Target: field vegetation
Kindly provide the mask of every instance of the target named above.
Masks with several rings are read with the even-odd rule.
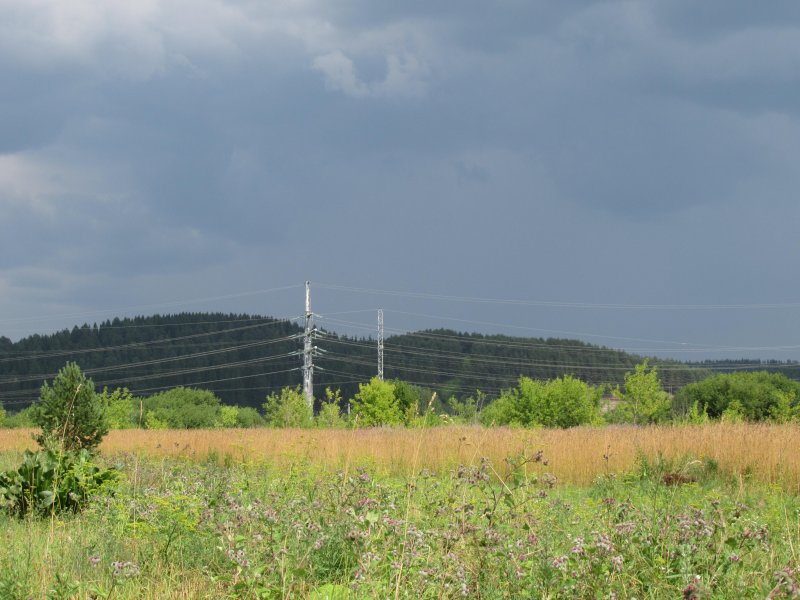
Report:
[[[600,435],[605,429],[543,430],[527,437],[512,429],[438,428],[425,430],[259,431],[250,439],[238,431],[115,431],[104,441],[96,462],[116,469],[120,477],[113,487],[96,492],[81,512],[0,516],[7,539],[0,552],[0,596],[7,598],[514,598],[797,598],[800,501],[796,492],[798,459],[778,447],[800,435],[795,425],[711,425],[679,428],[619,428],[611,438]],[[746,447],[724,463],[725,450],[750,444],[756,453],[748,457]],[[4,461],[16,462],[14,451],[6,451]]]
[[[662,390],[656,370],[643,363],[624,376],[624,388],[614,388],[615,407],[604,406],[603,389],[569,376],[540,381],[523,377],[491,403],[482,395],[443,402],[407,382],[370,380],[345,402],[340,391],[328,389],[315,414],[297,387],[267,395],[261,411],[224,405],[209,391],[181,387],[138,399],[124,388],[99,392],[74,363],[66,365],[29,410],[6,418],[19,427],[0,429],[0,520],[7,537],[0,549],[0,598],[308,598],[332,600],[350,598],[800,598],[800,468],[797,384],[780,374],[754,373],[720,376],[692,384],[673,397]]]
[[[100,446],[103,456],[114,457],[131,453],[154,460],[173,458],[195,462],[213,461],[266,463],[287,468],[307,463],[333,471],[355,463],[389,476],[408,476],[416,469],[426,469],[434,473],[445,473],[459,465],[477,466],[483,458],[489,459],[501,475],[507,473],[504,458],[543,449],[552,459],[550,471],[564,483],[585,486],[607,473],[622,475],[634,469],[640,460],[677,462],[691,458],[711,466],[720,476],[734,482],[778,485],[787,492],[800,493],[800,427],[794,424],[742,423],[710,423],[702,425],[576,427],[568,429],[536,429],[472,426],[445,426],[423,429],[382,428],[350,429],[114,430],[107,435]],[[34,430],[26,429],[0,429],[0,449],[8,462],[31,446]]]

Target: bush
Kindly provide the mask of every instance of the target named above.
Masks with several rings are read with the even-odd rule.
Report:
[[[31,413],[35,424],[41,428],[41,434],[35,438],[44,449],[70,451],[83,449],[94,450],[108,431],[106,416],[106,407],[95,392],[93,381],[85,377],[76,363],[69,362],[56,376],[51,387],[45,382],[41,389],[39,401],[34,405]]]
[[[6,415],[4,425],[5,428],[30,428],[35,426],[32,413],[34,408],[32,406],[18,412]]]
[[[111,487],[118,477],[115,469],[101,469],[92,462],[89,450],[83,449],[79,451],[65,452],[54,452],[48,449],[36,452],[25,451],[22,464],[16,469],[0,473],[0,506],[16,516],[22,517],[30,513],[42,515],[65,511],[77,512],[83,508],[91,495]]]
[[[248,428],[257,427],[265,425],[265,421],[255,408],[223,405],[220,410],[220,416],[215,426],[222,428]]]
[[[216,427],[223,428],[234,428],[237,426],[239,409],[237,406],[231,406],[225,405],[220,407],[220,413],[219,418],[215,424]]]
[[[797,419],[800,411],[800,384],[779,373],[760,371],[716,375],[695,383],[684,386],[675,396],[674,409],[679,416],[685,414],[695,405],[706,407],[708,414],[711,418],[720,418],[733,403],[733,411],[740,413],[745,420],[752,421],[772,420],[782,422]]]
[[[266,401],[263,405],[266,423],[273,427],[285,428],[310,427],[313,421],[312,411],[298,385],[296,388],[284,387],[279,397],[275,392],[267,396]]]
[[[212,391],[200,389],[183,387],[177,387],[143,399],[143,409],[145,416],[145,428],[160,428],[163,423],[167,428],[182,429],[214,428],[219,421],[221,408],[221,401]]]
[[[395,387],[393,383],[387,382],[375,377],[367,384],[359,384],[359,391],[351,402],[352,408],[352,415],[357,418],[360,425],[366,426],[397,425],[402,423],[402,416],[397,398],[395,394]]]
[[[318,427],[327,428],[339,428],[344,426],[344,421],[341,415],[341,394],[340,390],[333,391],[327,387],[325,391],[326,399],[322,404],[320,411],[316,418],[316,423]]]
[[[257,409],[250,407],[238,407],[236,426],[242,428],[263,427],[266,423],[264,419]]]
[[[478,392],[478,399],[471,396],[465,399],[463,402],[458,400],[455,396],[451,396],[448,400],[448,405],[452,413],[459,423],[472,424],[477,423],[478,417],[478,406],[480,399],[480,392]]]
[[[603,388],[591,386],[569,375],[561,378],[545,381],[533,380],[527,377],[521,377],[517,388],[505,391],[481,413],[481,420],[484,424],[556,427],[563,428],[598,422],[600,418],[599,408]]]
[[[113,392],[109,393],[107,388],[104,388],[102,393],[98,396],[106,408],[106,418],[110,429],[127,429],[135,427],[135,412],[134,399],[128,388],[116,388]]]
[[[421,409],[420,405],[422,401],[422,390],[418,387],[408,383],[399,379],[389,381],[394,387],[394,394],[396,401],[404,422],[408,425],[419,415]]]
[[[634,372],[627,372],[624,377],[624,393],[617,387],[614,394],[622,400],[616,410],[615,420],[637,424],[649,424],[663,422],[669,418],[671,409],[671,400],[669,394],[662,389],[655,365],[648,370],[648,361],[646,360],[636,366]]]

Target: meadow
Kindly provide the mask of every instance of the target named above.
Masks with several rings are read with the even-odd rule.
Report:
[[[0,551],[0,598],[708,598],[800,598],[800,459],[797,455],[800,429],[797,425],[710,424],[702,426],[573,428],[568,430],[455,427],[426,429],[292,430],[113,431],[104,439],[98,461],[119,468],[119,480],[113,493],[98,495],[82,513],[22,518],[0,516],[6,536]],[[34,446],[30,431],[0,431],[0,460],[6,468],[16,463],[23,448]]]
[[[800,493],[800,429],[797,424],[743,423],[738,424],[711,423],[703,425],[687,425],[578,427],[567,429],[491,428],[477,426],[458,426],[427,428],[309,429],[111,430],[100,445],[101,453],[109,457],[131,453],[149,457],[178,457],[198,461],[220,458],[242,463],[263,462],[278,466],[308,463],[330,469],[341,469],[353,464],[367,466],[387,475],[408,476],[422,469],[437,473],[446,472],[460,465],[475,466],[486,457],[501,473],[506,474],[505,459],[542,449],[553,459],[549,469],[561,482],[581,486],[590,485],[598,476],[610,473],[623,474],[633,469],[641,458],[675,461],[692,458],[714,464],[719,472],[737,480],[779,485],[788,492]],[[8,457],[33,445],[33,429],[0,429],[0,451]]]

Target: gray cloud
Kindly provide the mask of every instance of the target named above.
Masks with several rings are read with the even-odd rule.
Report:
[[[10,319],[137,305],[312,280],[466,295],[620,303],[793,302],[800,292],[790,273],[797,271],[797,162],[800,157],[797,65],[800,60],[800,17],[794,3],[703,2],[539,2],[459,3],[459,10],[434,2],[253,3],[207,0],[166,3],[4,2],[0,16],[0,312]],[[501,312],[495,307],[434,307],[406,299],[421,312],[441,311],[460,318],[649,339],[680,338],[741,345],[795,341],[800,332],[775,312],[729,313],[546,310]],[[293,297],[210,308],[295,314]],[[382,300],[328,294],[329,311]]]

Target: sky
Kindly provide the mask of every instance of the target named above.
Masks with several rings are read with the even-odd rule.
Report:
[[[535,1],[241,0],[0,0],[0,334],[13,339],[116,316],[206,310],[293,317],[303,313],[303,281],[312,281],[312,307],[325,327],[370,335],[378,306],[384,308],[387,332],[442,326],[464,331],[572,338],[663,356],[697,359],[750,357],[800,359],[800,201],[800,2],[785,0],[755,3],[743,0]]]

